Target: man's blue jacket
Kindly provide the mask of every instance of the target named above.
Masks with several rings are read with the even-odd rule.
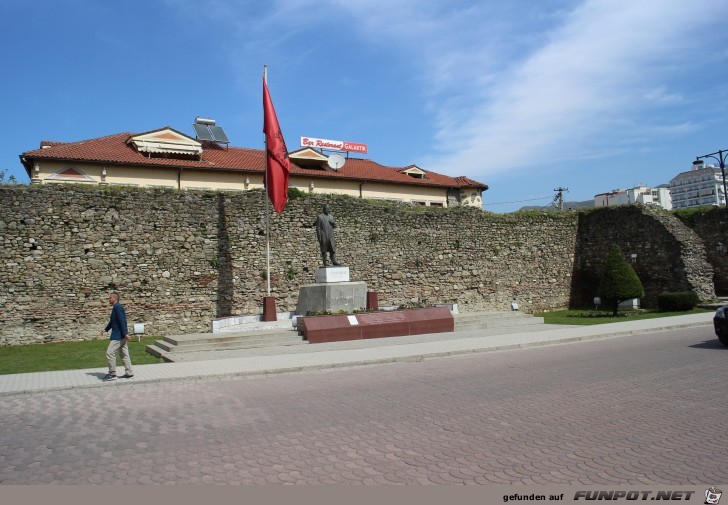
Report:
[[[109,323],[106,327],[105,331],[111,330],[110,339],[113,340],[121,340],[128,334],[126,314],[123,306],[117,302],[113,306]]]

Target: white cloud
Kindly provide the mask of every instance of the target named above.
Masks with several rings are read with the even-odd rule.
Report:
[[[279,47],[288,59],[307,57],[299,47],[295,52],[283,44],[297,34],[320,31],[330,26],[343,26],[359,37],[401,55],[403,64],[410,66],[420,82],[428,113],[434,118],[432,155],[418,161],[439,170],[482,178],[504,171],[567,161],[580,161],[641,148],[653,138],[682,134],[696,128],[689,117],[671,116],[670,111],[692,102],[690,79],[685,74],[699,58],[725,59],[723,22],[728,14],[728,2],[721,0],[554,0],[537,4],[528,0],[454,0],[450,2],[424,0],[274,0],[263,5],[251,0],[241,2],[166,0],[176,5],[199,11],[232,24],[248,55]]]
[[[649,90],[644,94],[644,100],[665,104],[673,104],[682,103],[686,100],[680,93],[671,93],[667,91],[665,86],[659,86],[659,87]]]
[[[643,134],[672,134],[685,131],[690,125],[656,127],[647,120],[642,124],[638,117],[646,97],[654,104],[673,105],[682,101],[680,93],[668,93],[663,80],[680,70],[680,62],[692,54],[701,38],[694,35],[716,18],[717,11],[727,12],[726,6],[717,2],[686,3],[678,0],[647,2],[588,0],[576,9],[545,38],[543,46],[518,62],[510,73],[499,76],[498,83],[489,87],[487,94],[472,101],[468,111],[440,109],[437,137],[442,154],[429,160],[432,164],[455,172],[478,176],[563,160],[590,156],[606,147],[599,139],[608,131],[613,135],[615,122],[632,125],[609,140],[615,147],[632,139],[636,130]]]
[[[720,0],[643,0],[561,0],[546,7],[530,2],[463,1],[443,2],[416,0],[361,0],[357,2],[301,0],[296,4],[336,10],[353,29],[373,43],[385,44],[408,57],[415,72],[419,73],[429,110],[436,117],[434,134],[436,151],[422,163],[453,173],[483,177],[505,170],[623,153],[656,136],[678,135],[696,127],[682,118],[652,118],[641,113],[678,106],[688,101],[681,90],[669,83],[672,76],[680,76],[689,59],[707,50],[719,54],[704,34],[721,27],[717,23],[728,14],[728,4]]]

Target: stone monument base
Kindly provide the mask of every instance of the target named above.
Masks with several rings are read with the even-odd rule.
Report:
[[[339,341],[402,336],[454,331],[454,319],[449,309],[445,307],[433,307],[429,308],[369,313],[363,313],[352,315],[336,315],[316,317],[301,317],[298,321],[298,330],[310,344]]]
[[[316,283],[323,283],[346,282],[350,282],[350,276],[349,267],[335,266],[328,266],[324,267],[318,267],[315,276]]]
[[[346,282],[324,283],[305,285],[300,287],[296,310],[297,314],[305,316],[308,312],[321,312],[325,311],[336,312],[343,310],[350,313],[358,309],[365,309],[367,305],[367,284],[361,281],[356,282]]]

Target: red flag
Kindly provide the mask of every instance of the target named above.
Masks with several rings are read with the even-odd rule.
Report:
[[[286,204],[288,196],[288,185],[290,166],[286,145],[277,118],[265,79],[263,83],[264,130],[266,141],[266,187],[268,195],[276,211],[281,214]]]

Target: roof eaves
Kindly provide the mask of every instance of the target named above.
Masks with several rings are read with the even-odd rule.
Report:
[[[167,130],[170,130],[178,134],[191,140],[196,142],[200,142],[200,140],[194,138],[182,132],[181,132],[170,126],[166,126],[161,128],[145,132],[134,134],[130,134],[125,143],[129,143],[133,138],[141,136],[159,132]]]

